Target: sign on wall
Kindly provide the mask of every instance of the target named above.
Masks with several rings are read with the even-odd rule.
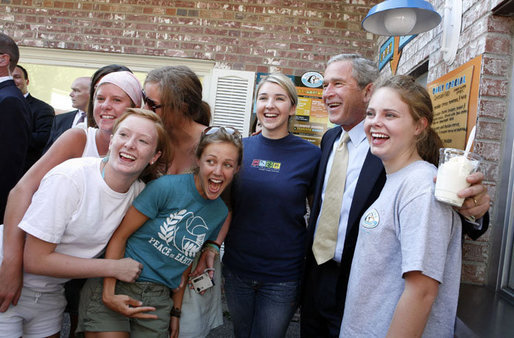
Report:
[[[478,94],[482,57],[478,56],[460,67],[450,72],[427,85],[428,90],[432,100],[434,111],[434,120],[432,125],[443,141],[445,147],[451,147],[460,149],[464,149],[468,134],[476,123],[476,119],[478,98]]]
[[[410,42],[416,35],[409,35],[407,36],[392,36],[385,41],[380,47],[379,62],[379,70],[383,69],[387,63],[390,63],[392,75],[396,75],[397,70],[402,51],[406,44]]]

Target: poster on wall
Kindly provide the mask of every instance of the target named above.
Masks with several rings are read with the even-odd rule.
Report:
[[[305,73],[301,76],[289,76],[295,85],[299,99],[296,111],[296,115],[291,119],[289,128],[290,132],[314,144],[319,146],[322,136],[327,129],[331,128],[335,125],[328,121],[328,113],[322,100],[322,91],[323,77],[320,73],[311,71]],[[267,73],[257,73],[256,83],[258,84],[262,78],[269,74]],[[254,114],[256,104],[254,102]]]
[[[482,57],[478,56],[460,67],[448,73],[427,85],[428,90],[432,100],[434,112],[434,120],[432,126],[442,139],[445,147],[464,149],[467,138],[476,121],[479,83]]]

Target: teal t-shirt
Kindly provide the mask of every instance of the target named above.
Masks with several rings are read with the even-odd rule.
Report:
[[[199,193],[195,186],[193,174],[167,175],[150,182],[133,203],[134,207],[150,219],[131,235],[127,242],[125,256],[133,259],[143,264],[143,269],[138,281],[149,281],[165,285],[173,289],[179,286],[182,274],[188,266],[192,263],[195,256],[206,240],[215,240],[228,213],[228,209],[220,198],[213,200],[204,199]]]

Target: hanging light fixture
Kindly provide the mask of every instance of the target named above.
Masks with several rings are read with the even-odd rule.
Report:
[[[429,2],[422,0],[386,0],[372,7],[362,22],[363,29],[374,34],[394,36],[411,35],[422,33],[432,29],[438,25],[441,21],[441,16],[437,13]]]

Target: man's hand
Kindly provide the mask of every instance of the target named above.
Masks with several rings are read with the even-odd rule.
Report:
[[[23,276],[22,269],[17,266],[12,266],[7,265],[4,260],[0,267],[0,312],[4,312],[8,309],[11,304],[16,306],[20,297],[23,284]]]
[[[462,207],[456,210],[463,216],[467,218],[473,218],[477,219],[483,217],[489,209],[491,200],[486,187],[482,183],[484,176],[481,172],[477,172],[467,176],[467,182],[471,184],[471,186],[462,190],[458,194],[458,196],[465,199]]]

